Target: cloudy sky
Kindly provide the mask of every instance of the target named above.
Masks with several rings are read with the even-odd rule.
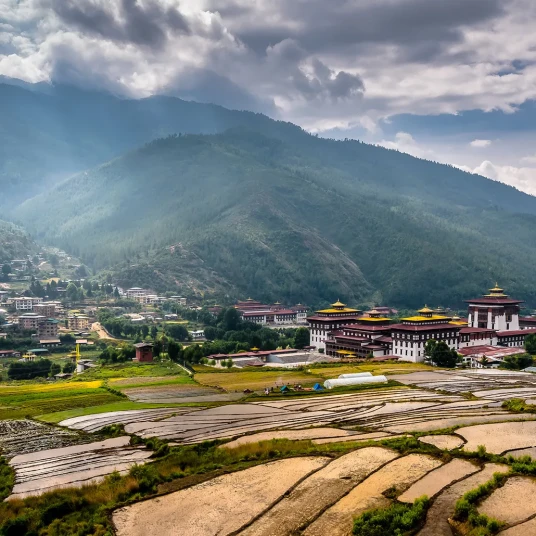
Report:
[[[300,124],[306,129],[333,137],[354,137],[429,159],[453,164],[536,194],[536,0],[0,0],[0,74],[33,82],[46,81],[70,83],[132,97],[163,93],[257,111]]]

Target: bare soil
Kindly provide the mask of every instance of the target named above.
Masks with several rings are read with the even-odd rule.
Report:
[[[509,450],[518,449],[536,446],[536,421],[526,421],[524,422],[508,422],[467,427],[457,430],[458,434],[465,438],[467,442],[463,449],[469,451],[476,451],[479,445],[484,445],[489,453],[500,454]]]
[[[216,478],[210,481],[173,493],[116,510],[112,515],[118,536],[145,536],[149,535],[168,536],[186,535],[191,536],[224,536],[238,530],[261,513],[278,499],[294,485],[310,473],[319,469],[329,462],[329,458],[315,457],[280,460]]]
[[[472,463],[464,460],[454,459],[452,461],[429,473],[414,484],[397,499],[402,502],[413,503],[416,499],[425,495],[430,498],[434,496],[451,483],[466,477],[480,470],[480,468]]]
[[[353,519],[363,512],[372,508],[385,507],[392,502],[381,493],[395,486],[400,492],[404,490],[427,473],[441,465],[441,461],[425,455],[411,454],[402,458],[397,459],[378,470],[357,486],[347,495],[326,511],[303,532],[305,536],[348,536],[352,533]]]
[[[508,479],[504,486],[495,490],[477,509],[480,513],[507,523],[509,524],[516,523],[526,520],[536,513],[536,506],[531,499],[536,493],[536,481],[528,477],[513,477]]]
[[[452,435],[431,435],[429,436],[423,436],[419,438],[419,441],[436,446],[438,448],[444,450],[450,450],[458,448],[464,444],[464,441],[459,437]]]

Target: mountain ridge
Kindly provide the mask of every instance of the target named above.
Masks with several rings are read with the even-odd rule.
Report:
[[[217,295],[245,296],[312,303],[344,296],[353,302],[384,301],[394,305],[418,306],[425,302],[453,305],[480,293],[497,279],[508,289],[534,303],[536,295],[528,275],[536,258],[536,241],[531,230],[536,222],[536,199],[510,187],[459,170],[357,142],[325,140],[296,129],[284,129],[281,137],[240,127],[215,135],[182,135],[156,140],[104,165],[72,177],[50,191],[25,202],[14,212],[20,221],[33,218],[31,231],[82,258],[96,268],[114,266],[119,280],[126,284],[149,285],[158,271],[156,289],[186,291],[198,286]],[[187,268],[165,248],[178,241],[198,264]],[[192,286],[181,282],[198,275],[203,279]],[[163,288],[175,279],[174,274],[181,277],[175,288]]]

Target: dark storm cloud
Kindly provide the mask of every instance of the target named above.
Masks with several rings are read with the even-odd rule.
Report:
[[[85,33],[101,36],[109,40],[127,42],[152,47],[160,47],[166,42],[168,30],[177,33],[190,34],[190,29],[188,23],[177,8],[165,8],[156,0],[151,0],[142,4],[135,0],[120,0],[117,4],[117,11],[111,9],[113,3],[97,0],[48,0],[47,4],[64,23]]]
[[[441,44],[448,44],[462,40],[461,27],[480,23],[500,15],[509,0],[423,0],[367,1],[332,0],[328,2],[321,0],[299,0],[277,3],[275,9],[279,10],[276,24],[273,18],[267,18],[266,24],[253,10],[240,12],[237,2],[227,2],[226,9],[221,7],[222,0],[215,0],[212,8],[222,12],[239,13],[236,20],[227,21],[235,34],[251,48],[259,53],[285,38],[295,39],[310,52],[327,51],[340,48],[357,47],[373,44],[391,44],[406,48],[411,55],[411,48],[420,43],[429,43],[428,52],[433,56],[442,50]],[[424,47],[415,55],[424,59],[428,48]]]

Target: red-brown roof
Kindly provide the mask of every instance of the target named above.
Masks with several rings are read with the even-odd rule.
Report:
[[[441,324],[420,324],[416,325],[410,324],[395,324],[390,326],[392,331],[427,331],[446,330],[444,329],[453,330],[460,330],[460,326],[455,325],[447,323],[443,323]]]
[[[494,333],[495,331],[496,330],[486,328],[470,327],[462,327],[460,330],[460,334],[481,333]]]
[[[386,343],[392,343],[392,337],[388,336],[381,336],[377,338],[376,337],[375,341]]]
[[[506,298],[482,297],[469,300],[465,300],[466,303],[472,304],[495,305],[512,305],[524,303],[524,300],[518,300],[506,297]]]
[[[344,329],[354,330],[358,330],[374,332],[381,331],[389,331],[392,326],[391,324],[377,325],[361,324],[349,324],[344,326]]]
[[[351,320],[358,320],[359,315],[350,315],[346,316],[313,316],[307,317],[308,322],[309,320],[328,322],[328,323]]]
[[[530,328],[521,330],[501,331],[498,331],[497,334],[498,337],[506,337],[510,335],[528,335],[532,333],[536,333],[536,328]]]

